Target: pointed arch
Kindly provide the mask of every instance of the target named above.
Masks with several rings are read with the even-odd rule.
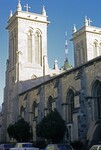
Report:
[[[25,107],[22,105],[20,109],[20,116],[23,118],[25,118]]]
[[[17,41],[16,29],[14,29],[10,34],[10,51],[11,49],[10,53],[11,51],[10,57],[11,55],[10,61],[11,59],[10,63],[11,61],[11,66],[14,66],[16,62],[16,39]]]
[[[36,79],[37,77],[34,73],[31,77],[31,79]]]
[[[28,62],[32,63],[32,55],[33,57],[32,50],[32,38],[33,30],[31,29],[29,29],[27,36],[27,41],[28,45],[27,43],[28,47],[27,56]]]
[[[52,104],[53,100],[52,96],[49,96],[48,101],[48,108],[50,112],[52,109]]]
[[[38,105],[36,101],[36,98],[33,102],[32,107],[33,119],[36,120],[38,116]]]
[[[99,55],[101,55],[101,41],[99,44]]]
[[[75,62],[77,66],[79,65],[81,61],[80,52],[80,46],[79,42],[78,42],[75,47],[75,58],[79,58],[74,60],[76,61]]]
[[[93,48],[93,56],[94,58],[98,56],[98,40],[96,38],[93,44],[94,45]]]
[[[84,47],[84,43],[82,39],[80,42],[80,55],[81,63],[82,65],[85,61],[85,56]]]
[[[66,105],[67,103],[66,111],[66,122],[68,123],[72,123],[73,121],[73,117],[74,103],[74,92],[73,88],[69,88],[71,89],[68,89],[66,99]]]
[[[91,92],[92,96],[92,100],[94,100],[92,102],[94,114],[94,118],[97,119],[101,119],[101,81],[99,81],[98,79],[93,83]]]
[[[38,29],[36,29],[35,32],[35,63],[41,65],[42,67],[42,34],[40,30]]]
[[[55,106],[55,102],[52,96],[49,96],[47,103],[48,111],[49,112],[53,110],[54,110]]]

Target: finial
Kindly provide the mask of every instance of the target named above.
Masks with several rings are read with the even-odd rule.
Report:
[[[68,54],[68,43],[66,39],[65,44],[65,54]]]
[[[74,23],[73,32],[74,34],[77,30],[75,25]]]
[[[55,70],[59,70],[58,66],[58,62],[55,58],[54,63],[54,68]]]
[[[87,19],[87,16],[85,16],[84,26],[85,25],[86,26],[90,26],[92,21],[89,19],[91,18]]]
[[[65,33],[66,39],[67,37],[67,30]]]
[[[66,30],[65,37],[66,35],[65,47],[65,56],[66,58],[64,59],[68,60],[68,45],[67,36],[67,32]]]
[[[87,16],[85,16],[84,21],[84,25],[87,26],[88,26],[88,21]]]
[[[88,22],[89,27],[90,26],[92,21],[91,21],[89,17]]]
[[[18,11],[22,11],[22,7],[20,1],[21,0],[18,0],[17,12]]]
[[[45,16],[46,16],[46,13],[45,6],[43,6],[42,11],[42,15]]]
[[[10,10],[9,20],[13,15],[12,10]]]
[[[67,70],[71,68],[71,66],[68,61],[68,43],[67,36],[67,32],[66,30],[65,37],[66,35],[65,48],[65,60],[63,66],[62,65],[61,69],[66,71]]]
[[[23,6],[26,8],[26,12],[28,12],[28,9],[31,8],[27,3],[26,6]]]

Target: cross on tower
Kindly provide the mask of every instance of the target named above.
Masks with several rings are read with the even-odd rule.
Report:
[[[26,12],[28,12],[28,9],[31,8],[27,3],[26,6],[23,7],[26,7]]]
[[[91,21],[89,17],[88,22],[89,27],[92,21]]]

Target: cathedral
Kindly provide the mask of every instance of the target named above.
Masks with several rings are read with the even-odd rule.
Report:
[[[93,142],[98,142],[100,139],[99,129],[101,116],[101,64],[101,28],[91,26],[91,21],[86,16],[83,25],[78,31],[74,25],[71,42],[73,42],[74,50],[74,67],[71,66],[68,61],[68,57],[67,56],[63,66],[59,69],[58,65],[56,60],[55,60],[53,69],[50,69],[48,64],[47,47],[47,28],[49,23],[46,12],[45,7],[42,8],[41,14],[31,13],[28,9],[28,5],[26,5],[26,11],[23,11],[19,0],[16,11],[13,15],[12,10],[10,13],[7,27],[9,38],[9,56],[7,61],[6,70],[6,80],[4,91],[4,101],[2,105],[2,118],[0,117],[2,125],[0,128],[1,134],[0,142],[9,142],[10,140],[7,134],[7,128],[9,124],[13,123],[18,120],[19,115],[22,117],[32,125],[33,131],[33,141],[37,141],[36,130],[36,124],[40,122],[44,116],[48,114],[50,109],[52,110],[57,109],[57,110],[65,121],[69,132],[69,141],[75,141],[80,140],[89,144]],[[66,39],[65,49],[66,57],[68,54],[67,41]]]

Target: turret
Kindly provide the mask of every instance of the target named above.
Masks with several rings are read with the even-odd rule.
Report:
[[[22,7],[20,1],[21,0],[18,0],[17,11],[22,11]]]
[[[42,15],[45,16],[46,16],[46,13],[45,6],[43,6],[42,11]]]

